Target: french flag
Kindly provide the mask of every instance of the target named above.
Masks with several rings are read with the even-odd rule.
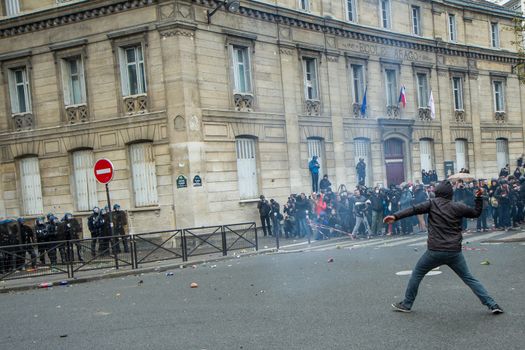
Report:
[[[402,104],[403,108],[406,108],[406,90],[404,84],[401,88],[399,97],[398,104]]]

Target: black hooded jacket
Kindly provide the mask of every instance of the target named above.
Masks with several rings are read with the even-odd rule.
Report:
[[[445,182],[438,185],[435,192],[436,198],[426,201],[395,213],[394,216],[397,220],[414,215],[423,214],[429,214],[428,219],[428,237],[427,244],[429,250],[458,252],[461,251],[462,235],[462,218],[475,218],[479,217],[482,211],[483,201],[481,197],[476,197],[474,209],[462,203],[452,201],[453,191],[450,182]]]

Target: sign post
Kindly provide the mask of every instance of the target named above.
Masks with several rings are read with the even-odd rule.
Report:
[[[114,230],[112,216],[112,209],[110,200],[109,189],[108,183],[112,180],[114,173],[114,168],[112,162],[105,158],[97,160],[94,166],[94,174],[97,181],[102,184],[105,184],[107,201],[109,215],[110,229],[110,234],[112,238],[114,235]],[[114,246],[110,247],[115,253],[115,265],[117,270],[119,268],[118,263],[118,259],[117,252]],[[116,244],[113,241],[112,244]]]

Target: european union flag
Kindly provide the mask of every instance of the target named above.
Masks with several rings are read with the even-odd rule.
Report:
[[[367,88],[366,86],[361,106],[361,108],[360,112],[362,117],[364,117],[366,115],[367,105]]]

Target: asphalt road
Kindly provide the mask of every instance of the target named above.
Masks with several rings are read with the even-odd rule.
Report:
[[[390,303],[401,300],[409,276],[397,276],[396,272],[411,269],[425,248],[415,246],[413,239],[404,243],[386,244],[364,242],[358,247],[329,246],[304,252],[269,254],[209,263],[192,268],[174,270],[173,276],[166,276],[164,272],[106,280],[70,286],[0,295],[0,349],[306,349],[523,349],[525,321],[524,285],[525,245],[518,243],[480,245],[473,242],[469,247],[482,250],[469,250],[464,253],[472,271],[506,311],[504,315],[493,316],[449,268],[441,267],[441,274],[425,277],[411,315],[391,311]],[[190,288],[191,282],[198,282],[199,288]],[[483,259],[490,261],[490,265],[480,265]]]

